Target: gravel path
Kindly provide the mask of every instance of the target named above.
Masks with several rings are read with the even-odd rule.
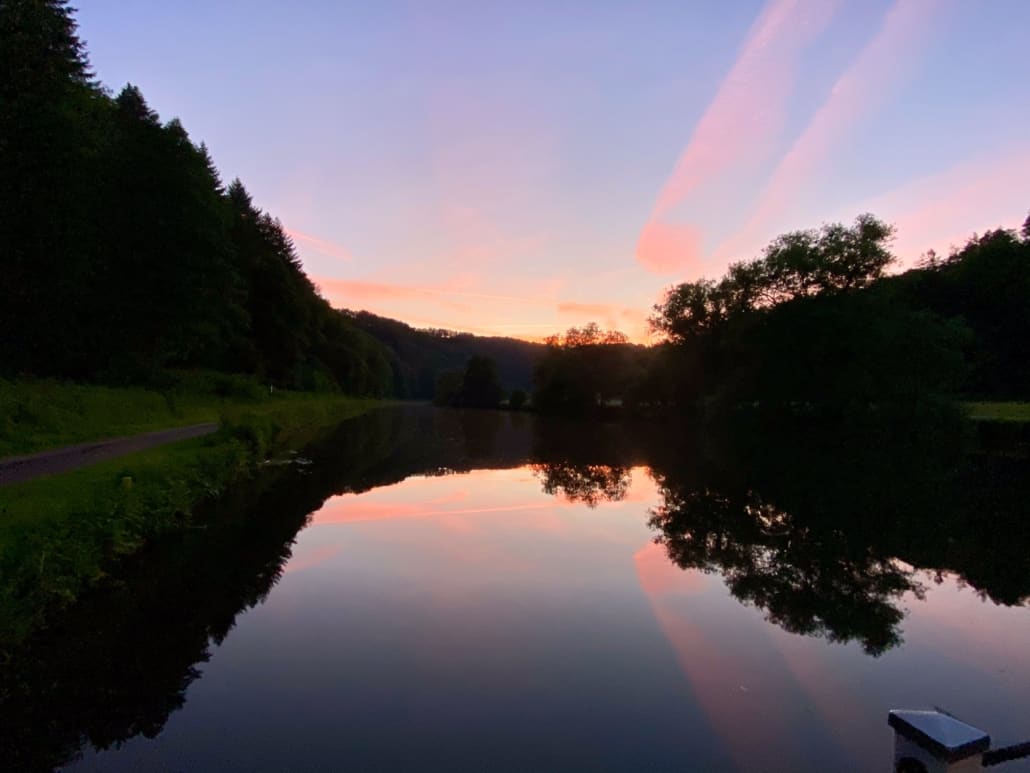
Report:
[[[126,437],[83,443],[24,456],[9,457],[0,459],[0,486],[27,481],[39,477],[68,471],[135,452],[177,441],[201,436],[212,433],[218,429],[217,423],[204,423],[152,432]]]

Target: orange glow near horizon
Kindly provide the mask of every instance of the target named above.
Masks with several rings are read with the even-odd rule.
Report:
[[[487,336],[504,336],[540,343],[549,335],[563,332],[570,327],[596,322],[605,328],[622,331],[634,343],[648,343],[650,339],[645,310],[613,304],[588,303],[537,296],[479,292],[457,282],[424,285],[343,279],[312,275],[312,280],[326,299],[338,308],[363,309],[386,316],[392,316],[416,327],[445,329]]]

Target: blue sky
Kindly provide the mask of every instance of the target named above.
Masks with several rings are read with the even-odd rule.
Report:
[[[743,0],[736,2],[177,2],[89,0],[77,14],[98,77],[113,90],[134,82],[165,120],[178,116],[196,141],[205,140],[226,180],[240,176],[259,203],[290,228],[308,271],[335,305],[367,309],[420,324],[535,338],[591,319],[643,338],[648,308],[672,282],[721,274],[730,260],[753,257],[775,234],[871,211],[898,226],[897,254],[909,262],[930,246],[942,252],[975,230],[1020,224],[1030,204],[1030,62],[1025,46],[1030,4],[1017,0]]]

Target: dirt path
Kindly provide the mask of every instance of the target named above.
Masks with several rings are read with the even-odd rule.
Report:
[[[173,442],[210,434],[218,429],[217,423],[200,424],[174,428],[125,437],[82,443],[48,451],[22,456],[0,458],[0,486],[27,481],[39,477],[68,471],[99,462]]]

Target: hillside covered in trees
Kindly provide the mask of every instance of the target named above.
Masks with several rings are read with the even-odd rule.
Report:
[[[112,95],[94,79],[70,9],[64,0],[3,0],[0,8],[0,202],[0,250],[3,273],[0,296],[0,376],[34,375],[113,383],[156,383],[171,369],[205,369],[252,375],[279,387],[338,390],[366,396],[431,397],[437,371],[462,366],[473,353],[495,358],[507,388],[528,385],[537,347],[519,341],[415,330],[397,321],[333,309],[304,273],[293,245],[280,222],[255,204],[241,180],[223,183],[206,146],[195,142],[177,119],[162,121],[133,84]]]

